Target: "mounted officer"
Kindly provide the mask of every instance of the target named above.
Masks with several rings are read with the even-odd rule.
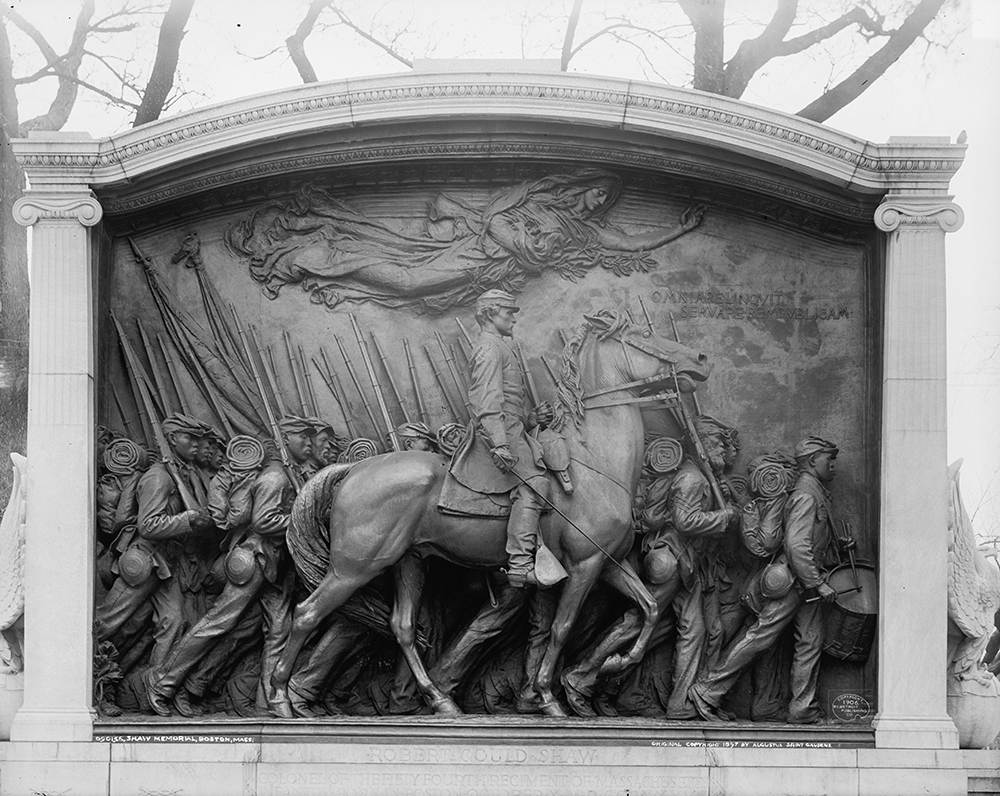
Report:
[[[470,363],[471,377],[469,396],[473,416],[471,438],[456,454],[451,473],[464,485],[479,492],[492,494],[509,493],[512,500],[507,532],[508,582],[517,588],[553,584],[539,583],[535,570],[539,518],[549,494],[549,480],[544,462],[542,445],[527,431],[550,423],[554,415],[551,405],[544,403],[528,411],[524,378],[511,340],[518,310],[513,295],[501,290],[488,290],[476,301],[476,319],[480,329],[479,341],[472,354]]]

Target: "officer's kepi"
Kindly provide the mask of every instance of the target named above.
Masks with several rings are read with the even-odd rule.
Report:
[[[476,303],[477,310],[492,306],[510,309],[516,312],[519,310],[514,296],[508,292],[497,289],[492,289],[485,292],[478,297]]]

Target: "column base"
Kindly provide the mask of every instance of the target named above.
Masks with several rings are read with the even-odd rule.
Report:
[[[70,742],[91,742],[93,737],[93,729],[96,712],[89,708],[74,709],[64,708],[55,708],[51,709],[22,707],[14,717],[11,727],[11,741],[43,742],[47,741]]]
[[[887,716],[877,715],[874,722],[876,749],[957,749],[959,745],[958,731],[950,717],[946,715],[940,717],[918,716]]]

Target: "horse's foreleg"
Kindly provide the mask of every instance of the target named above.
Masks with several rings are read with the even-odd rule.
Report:
[[[423,590],[426,573],[424,562],[411,550],[395,566],[396,597],[390,623],[404,657],[411,668],[418,687],[436,714],[445,715],[461,715],[461,711],[452,699],[440,691],[431,680],[417,651],[415,642],[417,617]]]
[[[355,591],[374,577],[371,571],[356,575],[337,575],[331,571],[324,578],[315,591],[294,608],[292,626],[287,643],[271,675],[271,683],[275,691],[273,710],[281,718],[293,718],[287,687],[296,659],[305,644],[321,623],[335,610],[345,603]]]
[[[632,618],[632,631],[628,640],[635,639],[633,645],[626,653],[613,655],[606,660],[600,671],[601,674],[617,673],[639,662],[644,655],[658,621],[660,612],[673,598],[677,590],[673,580],[656,591],[658,599],[653,596],[639,577],[628,560],[622,562],[621,567],[607,566],[602,576],[603,580],[621,593],[634,601],[642,615],[642,625],[636,635],[635,630],[638,626],[638,615],[630,611]],[[625,639],[619,638],[619,643],[624,643]]]
[[[563,588],[549,634],[549,641],[536,677],[536,688],[541,701],[541,709],[544,714],[558,717],[567,715],[552,692],[552,686],[555,668],[585,599],[598,579],[603,563],[603,557],[593,557],[577,564],[569,569],[569,577]]]

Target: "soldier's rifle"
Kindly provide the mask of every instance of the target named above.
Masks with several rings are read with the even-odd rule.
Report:
[[[329,378],[328,386],[331,390],[341,409],[349,435],[355,439],[359,438],[361,434],[352,417],[350,405],[347,400],[345,391],[337,373],[334,371],[324,348],[320,347],[320,354],[326,369],[326,373]]]
[[[435,336],[442,353],[445,359],[446,366],[459,393],[463,398],[466,408],[468,416],[472,417],[472,406],[468,396],[468,386],[461,378],[458,372],[453,358],[447,348],[440,333],[435,330]]]
[[[275,416],[256,362],[254,358],[246,332],[239,320],[234,307],[230,306],[244,352],[249,363],[251,374],[254,379],[255,385],[263,403],[272,437],[287,476],[297,495],[302,487],[302,483],[292,464],[291,459],[277,420]]]
[[[646,325],[650,335],[654,335],[655,331],[652,320],[641,295],[638,299]],[[683,421],[677,407],[670,405],[668,409],[679,427],[683,427]],[[679,390],[677,393],[677,404],[680,405],[682,400]],[[674,328],[674,335],[676,340],[676,328]],[[671,366],[671,372],[674,373],[673,366]],[[675,377],[675,388],[677,385],[677,381]]]
[[[296,365],[294,351],[290,335],[287,330],[283,330],[283,339],[288,359],[288,363],[298,399],[299,406],[301,407],[301,416],[306,417],[312,415],[307,403],[304,387]]]
[[[402,451],[403,449],[391,418],[382,388],[377,376],[365,339],[354,315],[350,313],[349,317],[357,342],[360,351],[373,388],[380,411],[386,426],[386,431],[394,451]]]
[[[439,388],[442,393],[449,407],[453,421],[460,421],[461,416],[447,389],[442,376],[430,352],[429,348],[425,345],[423,349],[427,358]]]
[[[155,356],[153,347],[140,319],[136,317],[136,323],[145,354],[149,363],[158,398],[157,402],[165,416],[173,413],[173,408],[169,399],[169,394],[167,390]]]
[[[549,362],[544,355],[540,355],[539,357],[544,367],[553,383],[558,391],[559,383],[557,375]]]
[[[329,375],[323,369],[314,356],[311,360],[314,366],[319,373],[321,378],[326,385],[333,396],[342,414],[348,429],[348,433],[354,436],[354,433],[349,422],[349,415],[345,407],[341,404],[341,400],[333,383]]]
[[[416,370],[408,340],[404,337],[403,345],[412,387],[414,394],[418,413],[422,422],[429,425],[429,419],[421,393]]]
[[[310,400],[310,404],[313,408],[313,415],[319,415],[319,404],[317,398],[311,373],[307,367],[302,347],[297,345],[298,359],[303,376],[307,394]]]
[[[111,313],[128,368],[132,371],[141,400],[148,417],[155,422],[151,423],[153,439],[161,457],[162,462],[168,474],[174,482],[185,509],[191,511],[201,511],[202,507],[198,503],[180,474],[173,452],[156,418],[151,396],[137,356],[114,313]]]
[[[707,480],[713,495],[720,509],[725,506],[726,502],[702,442],[698,434],[693,422],[682,401],[676,370],[672,370],[677,396],[677,403],[686,433],[694,446],[699,466]]]
[[[335,341],[337,345],[350,377],[361,399],[375,436],[377,437],[379,432],[378,425],[366,394],[363,389],[352,362],[343,344],[337,335],[333,335]]]
[[[669,318],[674,338],[677,343],[681,343],[674,315],[671,311],[669,314]],[[696,392],[691,393],[694,409],[696,416],[701,416],[701,410],[698,396]]]
[[[157,335],[157,341],[167,367],[168,372],[183,413],[190,414],[190,407],[181,386],[179,375],[176,369],[176,365],[168,350],[168,349],[161,335]]]
[[[371,333],[371,338],[377,354],[387,377],[390,387],[396,402],[402,412],[405,422],[409,423],[412,419],[401,397],[401,395],[383,350],[374,333]]]
[[[462,322],[460,318],[455,318],[456,323],[461,331],[462,336],[465,340],[471,351],[475,348],[473,339]]]
[[[129,439],[135,440],[134,432],[131,424],[124,410],[123,405],[114,384],[110,384],[111,393],[119,415],[124,427],[126,435]]]
[[[524,376],[529,400],[534,408],[540,404],[540,396],[533,375],[530,370],[522,346],[519,342],[516,347],[520,368]]]

